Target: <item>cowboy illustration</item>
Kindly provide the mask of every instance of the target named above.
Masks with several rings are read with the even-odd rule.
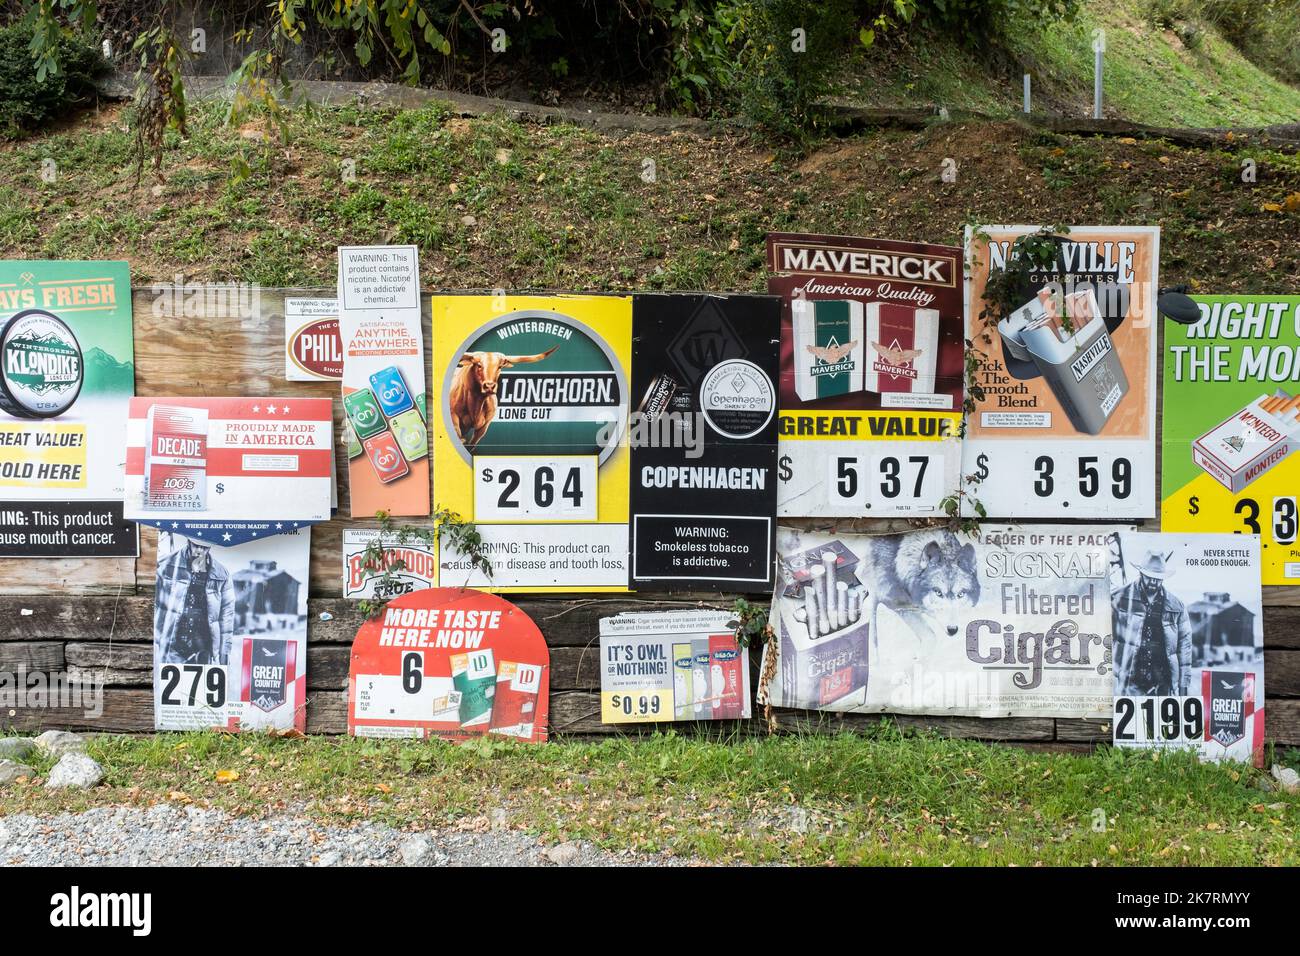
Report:
[[[1142,561],[1130,562],[1138,573],[1138,579],[1126,585],[1113,597],[1114,619],[1114,647],[1117,696],[1187,696],[1190,687],[1192,642],[1189,615],[1183,603],[1166,589],[1165,580],[1173,574],[1168,564],[1172,554],[1148,551]]]

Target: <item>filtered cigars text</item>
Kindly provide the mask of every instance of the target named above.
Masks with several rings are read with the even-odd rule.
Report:
[[[82,893],[77,885],[73,885],[68,893],[56,893],[51,898],[50,926],[62,928],[84,928],[129,927],[135,937],[150,936],[152,897],[150,893]]]

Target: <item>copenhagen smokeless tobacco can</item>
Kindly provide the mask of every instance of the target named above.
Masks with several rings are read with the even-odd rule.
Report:
[[[51,418],[67,412],[78,398],[84,381],[85,368],[81,348],[70,327],[48,311],[33,309],[17,313],[0,329],[0,409],[18,418]]]

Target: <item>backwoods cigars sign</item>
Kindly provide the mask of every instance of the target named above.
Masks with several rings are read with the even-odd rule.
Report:
[[[963,392],[961,250],[953,247],[848,237],[775,233],[768,236],[769,292],[782,298],[779,481],[779,516],[898,515],[934,513],[957,485],[960,454],[954,440],[959,430]]]
[[[404,539],[400,532],[385,533],[378,530],[360,529],[346,529],[343,533],[343,593],[346,598],[387,600],[398,596],[433,587],[437,579],[437,559],[432,547],[415,538]],[[377,541],[381,546],[380,556],[376,556],[374,545]]]
[[[899,535],[837,535],[781,529],[778,535],[779,570],[771,617],[779,650],[777,677],[769,690],[773,705],[805,709],[979,716],[1102,717],[1110,712],[1113,681],[1107,579],[1110,556],[1108,533],[1100,528],[1046,526],[985,528],[977,541],[940,528]]]

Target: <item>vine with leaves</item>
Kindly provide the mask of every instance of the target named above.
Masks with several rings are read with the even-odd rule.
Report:
[[[377,617],[388,603],[384,596],[394,593],[400,573],[408,569],[405,560],[390,553],[398,548],[418,542],[430,548],[441,542],[463,555],[469,562],[472,571],[477,570],[490,579],[493,572],[491,561],[484,551],[482,537],[474,522],[463,519],[458,513],[445,508],[434,511],[430,527],[406,525],[396,526],[387,511],[376,512],[380,532],[368,543],[361,556],[362,580],[373,583],[372,591],[377,597],[359,600],[358,607],[367,618]]]

